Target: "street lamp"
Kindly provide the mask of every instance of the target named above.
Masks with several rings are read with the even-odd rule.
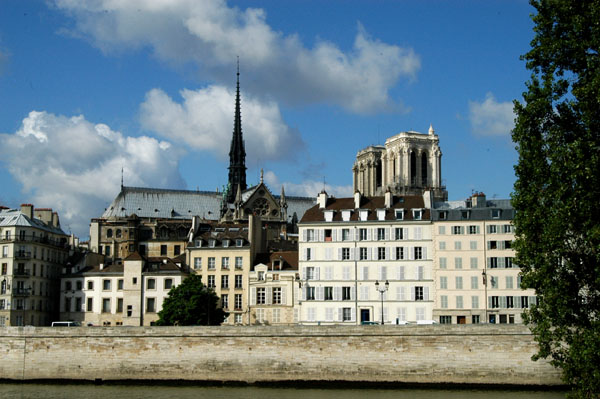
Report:
[[[381,315],[382,325],[384,324],[384,320],[383,303],[383,299],[384,293],[388,290],[389,286],[389,282],[390,281],[386,280],[385,284],[380,285],[378,281],[375,282],[376,290],[380,293],[381,297]]]

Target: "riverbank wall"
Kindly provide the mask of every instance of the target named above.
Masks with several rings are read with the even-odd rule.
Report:
[[[378,382],[390,384],[438,384],[510,385],[556,386],[561,384],[560,373],[546,361],[532,361],[531,357],[538,349],[529,330],[523,325],[417,325],[411,326],[336,326],[166,327],[0,327],[0,379],[29,381],[40,380],[121,381],[138,380],[259,383],[295,382]]]

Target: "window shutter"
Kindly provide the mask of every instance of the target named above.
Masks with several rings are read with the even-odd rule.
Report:
[[[325,270],[325,279],[328,280],[332,280],[333,278],[333,270],[332,266],[327,266]]]
[[[401,300],[406,300],[406,287],[402,286],[404,287],[400,287],[401,295]]]
[[[390,228],[386,228],[385,231],[385,240],[389,240],[390,238]]]
[[[341,287],[334,287],[333,294],[334,294],[333,296],[334,298],[333,299],[337,301],[340,300],[341,300]]]
[[[397,279],[400,280],[404,280],[404,276],[405,274],[404,270],[404,266],[399,266],[397,270]]]
[[[390,259],[390,247],[385,247],[385,260]]]
[[[353,306],[353,308],[351,308],[351,321],[354,322],[356,321],[356,310]]]
[[[416,288],[417,287],[410,287],[411,289],[411,301],[415,301],[416,295],[415,296]]]
[[[266,303],[267,305],[271,305],[272,303],[272,287],[268,287],[266,291]]]
[[[429,287],[425,286],[423,290],[424,292],[424,300],[427,301],[429,300]]]
[[[392,247],[390,259],[392,260],[396,260],[396,247],[394,247],[393,249]]]
[[[402,287],[396,287],[396,300],[401,301],[399,300],[403,300]]]
[[[356,288],[357,287],[353,286],[351,288],[351,300],[355,300],[356,298]]]
[[[350,229],[349,232],[349,239],[350,241],[354,241],[355,240],[355,236],[354,231],[356,229]]]
[[[368,274],[369,267],[368,266],[364,266],[363,268],[362,266],[362,279],[366,281],[366,280],[370,279],[368,277],[369,272]]]
[[[324,300],[324,288],[323,286],[320,286],[316,287],[316,300]]]
[[[409,238],[409,229],[407,228],[403,228],[403,238],[404,240],[408,240]]]
[[[252,305],[256,305],[256,287],[252,287],[251,289],[251,293],[250,304]]]
[[[499,257],[497,261],[498,265],[498,268],[505,268],[505,258],[503,257]]]
[[[283,305],[287,305],[286,298],[286,287],[281,287],[281,304]]]
[[[522,307],[521,298],[520,296],[514,296],[513,299],[513,303],[515,308],[520,308]]]
[[[488,298],[488,308],[492,308],[493,302],[492,303],[492,298],[490,295]]]
[[[530,307],[532,305],[537,305],[537,297],[535,296],[529,296],[529,303]]]
[[[302,241],[305,242],[307,241],[307,229],[304,229],[303,232]]]
[[[422,247],[422,259],[424,260],[428,259],[427,254],[427,247]]]
[[[338,248],[338,255],[337,260],[342,260],[342,248]]]
[[[349,250],[350,260],[354,260],[356,259],[355,254],[355,253],[357,249],[358,248],[349,248]]]
[[[502,308],[506,308],[507,306],[507,300],[505,296],[502,296],[498,299],[500,299],[500,307]]]
[[[413,237],[417,240],[421,240],[422,238],[422,228],[420,227],[415,227],[414,231],[415,233],[415,237]]]
[[[491,258],[489,257],[487,257],[487,268],[491,268]]]
[[[324,229],[320,229],[318,230],[319,236],[319,240],[320,242],[324,242],[325,240],[324,233]]]
[[[414,247],[409,247],[409,260],[414,260]]]
[[[367,260],[372,260],[372,248],[368,247],[370,248],[367,248]]]
[[[367,240],[370,241],[372,240],[372,230],[374,229],[367,229]]]
[[[465,226],[460,226],[460,232],[461,234],[465,234]]]
[[[315,280],[320,280],[320,267],[315,267],[315,273],[314,271]]]
[[[344,321],[343,320],[343,308],[338,308],[337,311],[337,320],[340,322]]]
[[[302,280],[306,280],[307,274],[307,269],[308,268],[304,267],[302,269]]]
[[[332,229],[332,241],[338,241],[338,233],[337,235],[338,230],[336,229]]]

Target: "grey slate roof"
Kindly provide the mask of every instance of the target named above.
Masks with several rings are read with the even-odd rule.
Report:
[[[162,189],[152,188],[124,187],[102,215],[102,218],[123,217],[135,214],[139,217],[191,219],[195,215],[211,220],[219,219],[222,197],[222,193],[202,191]],[[315,198],[286,196],[288,207],[289,219],[295,212],[300,220],[305,212],[317,202]],[[274,196],[278,200],[280,196]]]
[[[457,201],[435,202],[432,211],[432,220],[436,221],[445,220],[454,221],[459,220],[510,220],[514,219],[514,210],[510,199],[488,199],[486,203],[485,207],[468,207],[466,201]],[[496,218],[492,218],[492,210],[500,210],[500,215]],[[463,218],[463,211],[468,211],[468,219]],[[446,211],[446,217],[442,220],[440,212]]]
[[[34,218],[32,219],[28,217],[19,210],[13,209],[2,209],[0,212],[0,227],[18,226],[27,227],[32,227],[48,232],[56,234],[67,235],[60,227],[56,227],[49,225],[38,219]]]

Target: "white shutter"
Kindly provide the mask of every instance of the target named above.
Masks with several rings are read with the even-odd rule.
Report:
[[[411,291],[411,299],[409,300],[414,301],[415,301],[415,295],[416,287],[410,287]]]
[[[428,260],[427,253],[427,247],[422,247],[422,259],[426,260],[427,258]]]
[[[316,300],[324,300],[324,287],[320,286],[316,287]]]
[[[404,280],[405,278],[405,273],[404,266],[398,266],[397,273],[397,279],[400,280]]]
[[[409,229],[407,228],[403,228],[403,238],[404,240],[408,240],[409,238]]]
[[[396,300],[403,300],[403,295],[401,287],[396,287]]]
[[[414,271],[415,269],[415,276],[414,278],[415,280],[419,280],[419,266],[415,266]]]
[[[414,231],[415,233],[415,239],[417,240],[421,240],[422,238],[422,228],[420,227],[415,227]]]
[[[343,308],[338,308],[337,311],[337,320],[340,322],[344,321],[343,320]]]
[[[307,229],[304,229],[303,231],[302,240],[303,242],[307,242]]]
[[[386,228],[385,231],[385,240],[390,240],[390,228]]]
[[[362,269],[362,279],[365,281],[369,279],[368,273],[369,269],[369,267],[367,266],[363,266]]]
[[[385,258],[386,260],[391,259],[390,254],[390,247],[385,247]]]
[[[396,247],[393,247],[391,251],[390,258],[392,260],[396,260],[396,254],[397,252]]]
[[[332,280],[333,278],[333,270],[332,266],[326,266],[325,269],[325,280]]]
[[[380,280],[383,281],[387,280],[387,266],[380,266]]]
[[[349,299],[354,300],[356,299],[356,288],[357,287],[353,286],[351,288],[351,298]]]
[[[478,224],[476,227],[476,233],[479,234],[480,234],[480,227]]]
[[[349,250],[350,260],[354,260],[356,259],[355,254],[355,252],[357,248],[349,248]]]
[[[308,268],[304,267],[302,269],[302,280],[306,280],[307,278],[307,269]]]
[[[332,241],[338,241],[337,229],[332,229]]]
[[[325,229],[318,229],[319,239],[320,242],[324,242],[325,241],[324,230]]]
[[[372,248],[368,247],[370,248],[367,248],[367,260],[372,260]]]
[[[338,248],[338,255],[337,260],[342,260],[342,248]]]
[[[267,305],[271,305],[272,303],[272,287],[267,287],[266,292],[266,303]]]
[[[424,295],[423,299],[426,301],[430,300],[429,299],[429,287],[425,286],[423,289],[424,293]]]
[[[320,280],[320,267],[315,267],[314,272],[314,279],[316,280]]]
[[[356,310],[353,306],[353,308],[351,308],[351,321],[354,322],[356,321]]]
[[[334,287],[333,294],[333,299],[337,301],[341,300],[342,295],[341,294],[341,287]]]
[[[503,257],[498,257],[497,263],[497,267],[500,268],[505,268],[505,258]]]
[[[251,287],[251,292],[250,290],[251,295],[250,302],[251,305],[256,305],[256,287]]]
[[[281,287],[281,304],[283,305],[287,305],[286,298],[286,287]]]
[[[410,260],[414,260],[414,247],[408,247],[408,252],[409,250],[408,256],[409,254],[408,259]]]
[[[400,287],[401,289],[401,300],[406,300],[407,297],[406,292],[406,287],[402,286],[404,287]]]

